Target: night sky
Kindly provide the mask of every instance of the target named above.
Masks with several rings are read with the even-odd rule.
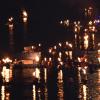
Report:
[[[27,39],[27,43],[32,42],[47,42],[49,43],[64,40],[72,40],[73,33],[65,30],[66,29],[60,28],[60,27],[58,22],[62,19],[63,19],[67,18],[72,20],[79,19],[82,15],[82,10],[85,7],[89,5],[92,5],[95,9],[97,14],[99,14],[100,10],[100,5],[99,0],[0,0],[0,49],[6,51],[8,47],[9,37],[7,26],[7,19],[11,16],[15,17],[14,18],[14,33],[15,47],[18,48],[18,47],[20,48],[23,43],[23,25],[21,17],[21,10],[25,8],[28,13],[28,19],[27,32],[28,34]],[[19,44],[20,42],[20,46]]]

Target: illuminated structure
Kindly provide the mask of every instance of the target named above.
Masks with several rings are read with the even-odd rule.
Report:
[[[24,51],[22,53],[21,59],[22,63],[27,65],[28,64],[39,64],[39,62],[41,58],[41,53],[40,48],[41,44],[38,44],[38,46],[28,46],[24,47]]]
[[[86,55],[88,59],[89,62],[97,62],[97,50],[95,40],[95,34],[97,31],[96,27],[97,23],[99,20],[98,21],[94,19],[94,11],[92,7],[87,7],[89,8],[85,8],[85,18],[84,22],[76,21],[74,23],[74,31],[75,35],[74,48],[75,50],[73,51],[78,52],[73,55],[77,58],[79,56],[83,56],[83,58],[85,54]]]
[[[75,48],[77,48],[83,50],[83,49],[88,50],[86,49],[91,50],[95,49],[95,34],[96,30],[95,23],[93,19],[92,12],[93,14],[93,8],[92,7],[86,8],[85,9],[85,15],[86,19],[83,23],[82,21],[83,25],[82,26],[80,21],[76,21],[74,22],[74,26],[75,40]]]

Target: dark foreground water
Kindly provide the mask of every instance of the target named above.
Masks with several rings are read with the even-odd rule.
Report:
[[[81,67],[75,68],[70,70],[70,69],[61,68],[63,69],[49,68],[47,71],[47,68],[41,68],[43,69],[37,68],[31,68],[31,67],[24,69],[26,68],[19,69],[21,68],[12,69],[12,66],[9,70],[5,68],[1,70],[0,83],[0,100],[100,100],[100,70],[99,68],[92,73],[89,73],[88,69],[87,67],[82,69]],[[14,81],[11,81],[12,80]]]

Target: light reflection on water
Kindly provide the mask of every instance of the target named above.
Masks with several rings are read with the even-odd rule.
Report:
[[[12,78],[13,75],[12,74],[13,69],[12,64],[8,69],[7,66],[3,66],[1,73],[2,79],[3,77],[3,82],[10,82]]]
[[[88,75],[87,71],[88,69],[84,67],[85,68],[79,67],[78,68],[78,72],[79,86],[79,99],[82,100],[88,100],[88,92],[87,79],[87,73]]]
[[[37,86],[33,85],[33,91],[32,89],[33,95],[33,100],[36,100],[36,87]]]
[[[63,83],[63,73],[61,69],[58,73],[58,75],[57,80],[58,78],[57,84],[58,90],[57,97],[58,95],[58,100],[64,100],[64,96]]]
[[[1,87],[1,100],[10,100],[10,93],[6,91],[5,87],[6,88],[3,84]]]
[[[84,69],[83,71],[80,67],[76,70],[78,70],[78,74],[77,77],[78,75],[79,89],[79,97],[78,95],[79,100],[100,100],[100,69],[97,70],[96,73],[90,74],[86,72],[88,72],[86,68],[86,70]],[[26,86],[23,86],[22,93],[24,93],[26,92],[24,91],[29,91],[27,92],[26,93],[30,93],[31,94],[26,97],[29,98],[33,98],[32,99],[28,99],[29,100],[48,100],[48,87],[47,82],[48,78],[46,77],[48,77],[48,73],[47,68],[44,68],[43,71],[44,72],[43,76],[44,80],[42,80],[42,84],[40,81],[38,85],[36,84],[32,84],[31,88],[26,88]],[[61,69],[57,71],[57,98],[54,100],[58,99],[56,100],[65,100],[64,97],[65,93],[66,94],[64,90],[64,84],[63,75],[64,77],[63,70]],[[11,95],[12,89],[6,89],[10,87],[6,84],[4,84],[2,83],[0,87],[1,87],[0,92],[0,100],[13,100],[12,98],[13,92]],[[4,69],[2,71],[2,75],[5,81],[7,82],[11,81],[10,80],[12,77],[12,69],[13,68],[9,69],[9,74],[8,72],[6,73],[5,69],[6,69],[4,65]],[[41,82],[41,70],[38,68],[36,68],[32,74],[33,76],[36,75],[37,79],[38,77]],[[7,77],[7,80],[9,80],[9,81],[6,81],[6,78],[5,78],[8,73],[9,77]],[[15,94],[19,92],[21,90],[19,89]],[[22,95],[25,97],[25,95],[27,95],[27,94],[24,94]],[[28,100],[24,98],[24,100]],[[17,100],[21,100],[23,99],[19,99]],[[52,92],[51,90],[49,93]],[[82,75],[83,74],[85,75]]]

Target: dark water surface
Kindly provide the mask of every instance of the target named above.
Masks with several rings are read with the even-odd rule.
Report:
[[[14,69],[11,67],[9,70],[4,68],[5,69],[1,69],[0,84],[0,100],[100,100],[100,69],[98,68],[95,72],[90,74],[88,71],[88,68],[86,68],[82,69],[81,67],[69,69],[64,68],[58,69],[56,67],[54,68],[48,68],[48,71],[47,68],[30,68],[32,67],[19,69],[18,68]],[[12,80],[14,81],[11,81]]]

